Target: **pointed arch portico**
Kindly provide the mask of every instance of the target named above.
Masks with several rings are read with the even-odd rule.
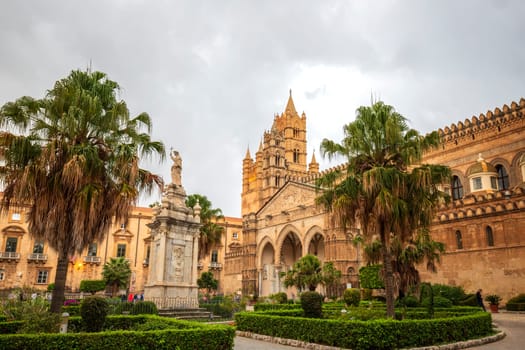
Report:
[[[294,225],[288,224],[282,229],[277,238],[276,243],[276,252],[278,255],[276,261],[279,264],[285,266],[290,269],[294,262],[298,260],[302,256],[303,250],[302,246],[303,246],[300,232]]]
[[[302,255],[311,254],[317,256],[321,261],[325,261],[325,237],[322,228],[316,225],[308,230],[304,238],[303,252]]]

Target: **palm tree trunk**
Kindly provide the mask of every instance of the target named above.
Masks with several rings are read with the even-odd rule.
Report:
[[[67,253],[61,252],[59,255],[57,263],[57,268],[55,278],[55,286],[52,295],[51,306],[50,311],[54,313],[61,313],[62,307],[64,303],[64,298],[65,286],[67,275],[69,262]]]
[[[387,245],[385,234],[383,232],[382,237],[383,262],[385,274],[385,289],[386,297],[387,317],[391,318],[395,318],[394,299],[394,293],[393,272],[390,249]]]

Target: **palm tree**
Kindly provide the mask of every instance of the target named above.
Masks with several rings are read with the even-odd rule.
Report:
[[[131,271],[129,261],[123,257],[118,257],[116,258],[110,258],[110,261],[103,266],[103,270],[102,274],[107,286],[111,286],[112,296],[115,296],[119,288],[126,288],[128,284],[131,275]]]
[[[446,182],[451,173],[447,167],[439,165],[417,165],[424,151],[439,145],[439,134],[435,132],[422,136],[415,130],[408,128],[407,120],[392,107],[379,101],[371,105],[358,108],[355,121],[344,126],[344,138],[340,144],[324,138],[321,145],[322,154],[329,157],[342,156],[347,160],[346,169],[339,169],[319,180],[318,185],[324,192],[317,201],[326,206],[328,210],[334,211],[339,222],[343,227],[350,225],[360,226],[364,236],[369,237],[376,235],[381,243],[381,255],[383,262],[387,307],[387,316],[394,317],[394,286],[391,245],[394,238],[406,243],[419,230],[429,227],[437,204],[446,195],[438,189],[438,185]]]
[[[320,284],[332,286],[338,284],[341,276],[341,272],[335,269],[332,262],[328,262],[322,265],[320,260],[315,255],[307,254],[294,263],[292,269],[285,274],[283,283],[285,287],[295,286],[301,291],[307,289],[314,292],[318,285]]]
[[[199,250],[198,257],[201,259],[208,254],[211,247],[220,243],[224,228],[217,224],[217,220],[224,218],[221,208],[212,208],[212,203],[207,197],[199,194],[192,194],[187,197],[186,202],[186,206],[193,209],[197,203],[201,206],[200,216],[202,227],[201,225],[199,240]]]
[[[56,82],[53,88],[41,99],[22,97],[13,102],[6,103],[0,110],[0,126],[8,131],[0,135],[0,146],[4,149],[5,165],[1,170],[6,185],[0,207],[3,212],[20,205],[28,206],[27,220],[29,231],[36,240],[46,240],[58,255],[55,285],[50,311],[59,313],[63,302],[69,257],[81,252],[91,243],[103,239],[114,222],[125,222],[131,208],[136,202],[140,191],[150,192],[156,186],[162,188],[162,178],[139,167],[139,157],[158,154],[163,161],[165,154],[164,145],[160,142],[152,141],[149,134],[152,124],[148,114],[142,113],[132,119],[124,101],[117,98],[119,87],[117,83],[108,79],[104,73],[87,71],[72,71],[69,76]]]

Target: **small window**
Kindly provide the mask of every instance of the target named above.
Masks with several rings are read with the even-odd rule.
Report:
[[[150,247],[148,244],[146,251],[146,258],[149,262],[150,254]]]
[[[293,152],[293,161],[294,163],[298,163],[299,161],[299,149],[294,149]]]
[[[47,284],[48,279],[48,275],[49,271],[47,270],[39,270],[38,272],[37,279],[36,283],[39,284]]]
[[[238,232],[235,232],[232,234],[232,238],[235,240],[239,239],[238,238]]]
[[[14,253],[17,252],[17,245],[18,239],[15,237],[8,237],[6,241],[5,253],[6,252],[10,252]]]
[[[496,177],[492,177],[490,178],[491,182],[491,188],[495,190],[499,189],[498,188],[497,179]]]
[[[218,251],[214,250],[213,252],[212,250],[211,261],[213,263],[217,263],[218,261]]]
[[[126,226],[123,222],[120,226],[121,230],[125,230],[126,228]]]
[[[487,226],[486,229],[486,233],[487,245],[491,247],[495,246],[494,245],[494,241],[492,228],[489,226]]]
[[[498,182],[498,186],[499,190],[504,190],[509,189],[509,179],[508,174],[504,166],[500,165],[496,165],[496,169],[498,176],[497,180]]]
[[[87,256],[97,256],[97,250],[98,248],[96,243],[91,243],[88,248]]]
[[[476,177],[472,179],[472,184],[473,190],[481,190],[482,188],[482,181],[481,177]]]
[[[36,254],[43,254],[44,248],[44,243],[40,241],[36,241],[33,248],[33,253]]]
[[[0,270],[0,281],[3,281],[5,278],[5,272],[4,270]]]
[[[12,221],[20,221],[21,219],[21,214],[17,212],[14,213],[13,212],[11,217]]]
[[[278,187],[280,182],[280,178],[279,176],[275,176],[275,186],[276,186]]]
[[[456,237],[457,249],[463,249],[462,235],[460,231],[459,230],[455,232]]]
[[[117,249],[117,257],[125,257],[126,255],[126,244],[118,244]]]

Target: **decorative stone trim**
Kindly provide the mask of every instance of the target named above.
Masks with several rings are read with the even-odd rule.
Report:
[[[282,338],[242,331],[236,331],[236,336],[244,337],[267,342],[307,349],[312,350],[352,350],[343,348],[305,342],[299,340]],[[499,331],[497,334],[479,339],[475,339],[442,345],[436,345],[424,347],[412,348],[410,350],[449,350],[464,349],[482,345],[498,341],[504,338],[506,335],[503,331]]]

